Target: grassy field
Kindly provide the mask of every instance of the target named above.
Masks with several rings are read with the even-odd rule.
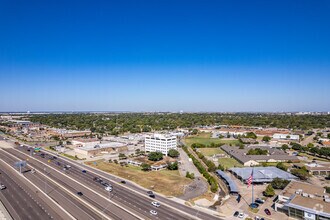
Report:
[[[183,186],[191,183],[193,181],[180,175],[178,170],[174,171],[166,170],[145,172],[140,169],[140,167],[130,165],[126,167],[127,166],[122,166],[118,164],[105,162],[106,161],[96,161],[97,164],[95,166],[94,162],[86,162],[86,164],[97,168],[115,175],[132,181],[144,187],[167,196],[178,196],[183,194]]]
[[[199,151],[205,156],[213,156],[215,154],[221,154],[225,153],[222,149],[218,148],[201,148],[197,150]]]
[[[226,169],[236,167],[243,167],[243,165],[241,164],[233,158],[221,158],[217,161],[219,161],[219,165],[220,164],[226,168]]]
[[[219,143],[230,144],[234,145],[239,144],[239,141],[237,140],[225,140],[217,138],[211,138],[211,134],[209,133],[200,133],[200,134],[193,136],[192,136],[185,138],[185,143],[189,146],[194,143],[199,143],[203,144],[208,145],[212,143],[216,143],[215,144]]]

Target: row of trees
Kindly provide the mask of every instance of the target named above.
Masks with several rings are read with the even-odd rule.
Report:
[[[316,116],[310,115],[295,116],[270,114],[251,114],[243,113],[239,114],[209,113],[187,113],[183,114],[163,113],[157,113],[153,114],[149,113],[124,113],[120,114],[116,113],[100,114],[56,114],[34,115],[30,116],[29,119],[34,122],[39,122],[53,127],[83,130],[88,129],[93,132],[102,133],[117,134],[127,132],[135,133],[140,132],[148,132],[156,130],[170,130],[178,128],[189,128],[199,126],[224,124],[231,125],[257,126],[285,128],[300,129],[306,129],[330,127],[330,115],[320,115]],[[252,134],[246,136],[249,137],[254,138]]]
[[[292,143],[290,144],[292,149],[301,152],[308,152],[314,155],[315,156],[317,155],[326,157],[330,157],[330,147],[313,147],[315,146],[311,143],[310,142],[307,146],[303,146],[297,143]],[[282,149],[285,148],[285,149],[289,148],[288,145],[284,146],[285,145],[282,145]]]
[[[250,149],[247,153],[247,155],[266,155],[268,154],[268,150],[266,148],[265,150],[258,148],[254,148],[256,149]]]
[[[211,191],[215,193],[218,189],[218,185],[217,182],[213,176],[211,176],[201,163],[189,152],[186,146],[183,146],[182,148],[192,160],[194,164],[201,174],[206,178],[208,182],[211,187]]]

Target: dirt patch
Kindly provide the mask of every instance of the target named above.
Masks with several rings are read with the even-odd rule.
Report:
[[[97,168],[115,175],[132,181],[144,187],[167,196],[174,196],[176,197],[182,195],[183,193],[184,186],[189,184],[193,181],[185,177],[181,177],[178,170],[174,171],[167,170],[153,171],[146,172],[142,171],[140,167],[128,165],[126,166],[122,166],[118,164],[105,162],[104,160],[99,160],[97,161],[90,161],[85,163],[88,165]]]

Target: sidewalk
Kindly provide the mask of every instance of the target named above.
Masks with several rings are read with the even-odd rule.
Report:
[[[0,199],[0,220],[13,220],[9,213],[8,213],[7,209],[6,209]]]

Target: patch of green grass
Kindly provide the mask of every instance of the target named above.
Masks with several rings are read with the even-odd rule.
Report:
[[[233,158],[221,158],[218,160],[219,164],[220,164],[226,169],[234,167],[243,167],[243,165],[238,162],[238,161]]]
[[[199,151],[205,156],[213,156],[215,154],[223,154],[225,153],[222,149],[218,148],[199,148],[198,151]]]

